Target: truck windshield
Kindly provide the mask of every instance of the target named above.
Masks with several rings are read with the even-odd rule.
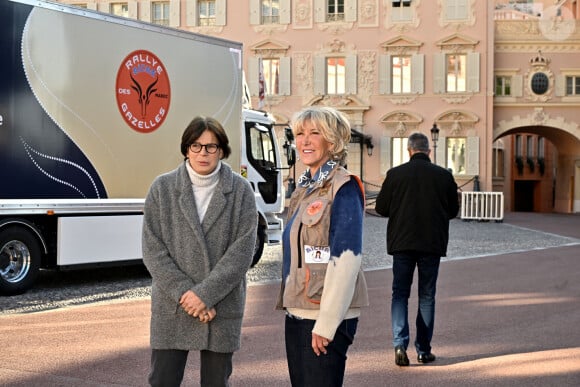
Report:
[[[247,122],[246,127],[247,133],[248,159],[251,169],[260,177],[256,184],[261,197],[266,204],[275,204],[280,198],[279,192],[281,183],[275,140],[275,135],[271,126],[266,127],[257,123]]]
[[[268,169],[275,169],[276,165],[276,155],[274,149],[273,138],[269,129],[256,123],[250,130],[251,154],[254,162],[255,162],[263,168]]]

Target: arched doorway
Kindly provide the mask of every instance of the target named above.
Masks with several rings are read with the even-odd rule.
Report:
[[[503,139],[505,143],[511,144],[505,158],[507,164],[506,183],[503,187],[504,194],[512,205],[508,210],[516,211],[553,212],[569,213],[580,212],[580,130],[577,124],[566,120],[561,117],[553,118],[544,112],[542,108],[536,108],[533,113],[526,117],[515,116],[510,120],[501,120],[494,130],[494,140]],[[545,149],[551,149],[548,154],[540,154],[540,141],[545,141]],[[529,153],[530,148],[535,149],[535,153]]]

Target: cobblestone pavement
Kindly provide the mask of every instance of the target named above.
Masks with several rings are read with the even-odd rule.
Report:
[[[149,297],[151,280],[144,266],[61,272],[43,271],[34,289],[22,295],[10,297],[0,297],[0,314],[22,313],[51,310],[68,306],[81,305],[112,300],[135,299]],[[506,223],[467,221],[453,219],[450,225],[450,238],[448,255],[444,260],[457,260],[525,251],[580,244],[580,239],[526,228]],[[363,261],[364,270],[376,270],[392,267],[392,257],[386,254],[386,229],[387,219],[374,215],[372,211],[368,211],[365,221]],[[271,283],[279,280],[281,269],[281,246],[266,246],[261,262],[249,271],[247,277],[250,284]]]

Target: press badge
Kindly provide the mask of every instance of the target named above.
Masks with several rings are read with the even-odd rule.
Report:
[[[329,246],[315,246],[305,245],[304,250],[305,248],[305,263],[328,263],[330,260],[330,250]]]

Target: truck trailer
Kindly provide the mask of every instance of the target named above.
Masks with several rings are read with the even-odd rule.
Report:
[[[233,152],[226,162],[248,179],[255,192],[259,222],[254,264],[259,260],[265,243],[279,244],[283,225],[279,215],[284,209],[280,154],[274,128],[275,122],[269,113],[243,108],[242,44],[72,6],[37,0],[2,0],[0,4],[0,167],[0,293],[6,295],[22,293],[32,287],[41,269],[64,270],[96,266],[133,264],[142,261],[141,234],[144,198],[155,177],[176,167],[184,159],[179,150],[182,132],[195,115],[215,117],[227,130]]]

